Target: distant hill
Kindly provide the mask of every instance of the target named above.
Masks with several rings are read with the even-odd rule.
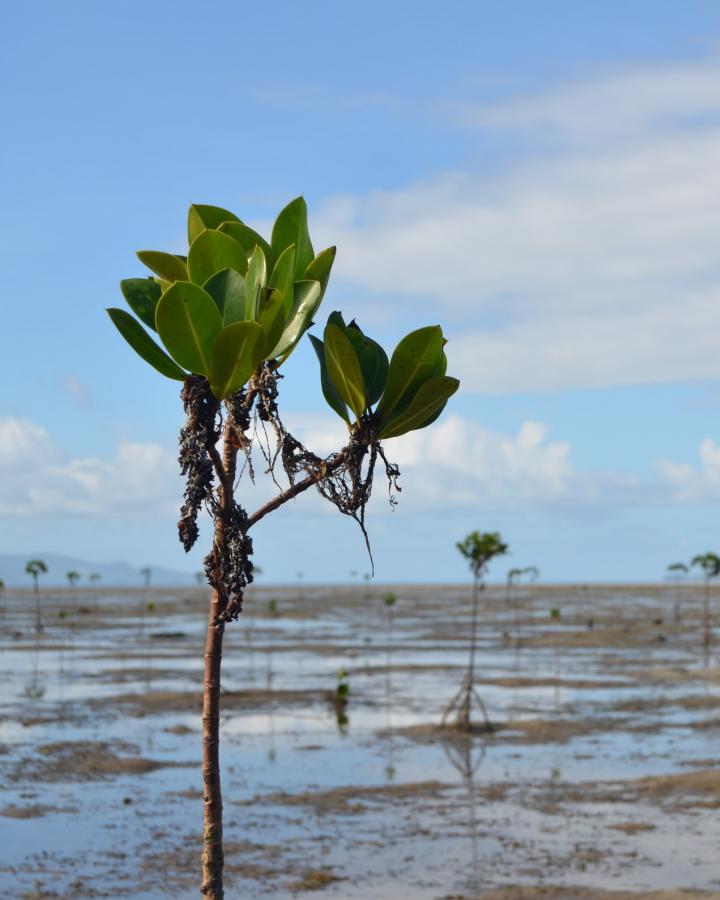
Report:
[[[77,586],[89,586],[89,575],[96,572],[102,577],[97,586],[128,587],[141,587],[144,583],[144,579],[137,568],[124,561],[99,562],[90,562],[80,558],[53,553],[38,553],[29,554],[0,554],[0,577],[8,587],[32,587],[31,577],[25,573],[25,565],[29,559],[36,558],[44,560],[48,567],[48,573],[41,577],[41,585],[52,587],[67,586],[66,572],[75,570],[82,576]],[[196,583],[193,574],[159,567],[152,566],[151,586],[186,586]]]

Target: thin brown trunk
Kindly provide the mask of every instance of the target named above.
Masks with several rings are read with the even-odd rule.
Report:
[[[223,847],[222,802],[219,754],[219,729],[222,646],[224,627],[222,623],[216,624],[220,608],[220,596],[214,589],[211,600],[205,649],[203,708],[202,767],[204,790],[204,818],[202,864],[203,874],[202,894],[214,900],[224,900],[223,869],[224,864]]]
[[[227,599],[215,588],[211,596],[205,651],[203,709],[202,767],[204,790],[204,816],[202,861],[203,879],[201,893],[212,900],[224,900],[223,873],[224,864],[222,800],[219,749],[219,733],[222,645],[225,625],[219,617],[227,605]],[[220,482],[220,509],[216,516],[213,554],[215,559],[213,578],[219,583],[220,556],[226,551],[225,520],[232,509],[237,445],[232,426],[226,420],[222,462],[216,452],[211,454]]]
[[[704,592],[704,608],[703,612],[704,628],[704,635],[703,642],[705,647],[709,647],[711,643],[710,610],[709,612],[709,579],[706,578]]]

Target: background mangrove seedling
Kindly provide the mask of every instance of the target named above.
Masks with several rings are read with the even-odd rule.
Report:
[[[483,702],[474,686],[475,664],[477,637],[477,619],[479,595],[485,586],[484,577],[490,562],[495,557],[507,554],[509,547],[503,542],[499,533],[473,531],[464,540],[457,543],[456,547],[467,562],[473,576],[472,604],[468,667],[463,684],[444,711],[442,721],[443,727],[451,716],[455,717],[455,727],[459,730],[467,732],[472,730],[471,709],[473,698],[483,714],[486,731],[493,731]]]
[[[696,555],[691,562],[691,567],[698,567],[702,570],[704,578],[703,621],[703,646],[708,649],[712,642],[712,631],[709,600],[710,581],[720,575],[720,556],[712,552],[708,552],[704,554]]]
[[[39,633],[44,630],[41,614],[39,595],[39,576],[48,572],[47,564],[42,559],[34,559],[27,562],[25,568],[26,573],[32,577],[34,590],[36,613],[35,631]]]
[[[93,572],[88,577],[90,582],[94,587],[102,578],[101,574]]]
[[[205,559],[205,574],[212,589],[206,638],[203,713],[204,824],[202,862],[202,894],[215,900],[223,897],[222,801],[219,759],[219,725],[222,646],[225,627],[241,615],[246,590],[253,580],[253,544],[250,532],[260,520],[312,487],[338,510],[358,523],[370,551],[364,519],[377,463],[383,468],[392,497],[400,470],[386,459],[382,441],[428,426],[437,419],[460,382],[446,375],[445,339],[438,324],[418,329],[402,338],[389,360],[386,351],[353,321],[347,325],[340,311],[331,312],[321,337],[309,336],[319,362],[321,390],[331,409],[347,423],[347,444],[324,459],[313,453],[286,429],[278,409],[282,366],[317,319],[335,257],[334,246],[316,253],[308,232],[306,202],[299,196],[280,212],[267,240],[226,209],[205,205],[191,205],[188,217],[188,247],[186,255],[149,250],[137,253],[152,275],[121,281],[121,290],[132,313],[116,308],[107,310],[112,322],[138,355],[164,376],[181,382],[186,421],[180,433],[180,468],[187,481],[178,526],[180,541],[188,552],[198,540],[198,512],[207,508],[213,523],[212,549]],[[252,514],[236,500],[243,476],[252,477],[258,454],[264,458],[264,468],[277,486],[284,476],[287,486]]]
[[[68,581],[70,587],[73,592],[73,596],[76,601],[77,599],[77,595],[75,591],[75,587],[81,576],[77,571],[71,570],[66,573],[66,577]]]
[[[139,569],[140,574],[143,578],[143,583],[145,588],[149,588],[151,583],[152,572],[152,568],[148,566]]]
[[[667,566],[666,577],[670,580],[678,583],[678,592],[675,598],[673,609],[674,618],[677,623],[680,619],[680,595],[679,584],[686,579],[689,573],[689,567],[684,563],[680,562],[676,562]]]

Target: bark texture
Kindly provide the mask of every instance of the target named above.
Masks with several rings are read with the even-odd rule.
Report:
[[[223,882],[224,855],[223,851],[222,801],[219,750],[219,725],[222,648],[224,625],[217,622],[221,602],[218,591],[214,590],[211,600],[205,649],[203,707],[202,758],[202,768],[204,791],[204,817],[202,863],[202,894],[212,900],[224,900]]]

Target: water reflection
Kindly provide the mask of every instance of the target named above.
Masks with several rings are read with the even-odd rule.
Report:
[[[443,742],[443,749],[449,761],[460,775],[466,788],[468,817],[468,828],[471,844],[472,861],[469,888],[474,891],[480,890],[480,862],[477,815],[474,786],[474,776],[485,758],[487,747],[485,741],[476,742],[467,737],[460,736],[456,739],[450,739]]]

